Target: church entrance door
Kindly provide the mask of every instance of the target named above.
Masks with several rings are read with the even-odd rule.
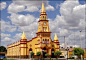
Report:
[[[52,52],[52,56],[50,57],[55,58],[54,56],[54,52]]]
[[[43,49],[43,58],[46,58],[45,54],[47,53],[47,50],[45,46]]]
[[[54,49],[51,50],[52,56],[50,57],[55,58],[54,53]]]
[[[43,58],[46,58],[45,54],[48,52],[43,52]]]

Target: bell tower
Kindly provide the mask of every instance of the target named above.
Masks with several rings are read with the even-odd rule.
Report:
[[[38,22],[38,29],[37,33],[40,32],[50,32],[48,21],[50,20],[47,20],[47,15],[44,7],[44,3],[42,3],[42,7],[41,11],[40,20]]]
[[[40,18],[38,22],[38,30],[36,34],[37,34],[37,38],[38,44],[41,44],[39,46],[42,51],[45,47],[47,51],[47,53],[52,54],[48,51],[52,51],[50,50],[51,46],[51,32],[49,28],[49,24],[48,21],[50,20],[47,20],[47,15],[45,10],[44,3],[42,3],[41,14],[40,13]]]

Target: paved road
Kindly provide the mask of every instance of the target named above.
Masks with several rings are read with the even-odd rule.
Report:
[[[31,59],[24,59],[12,58],[7,58],[10,59],[21,60],[33,60]],[[65,58],[60,58],[57,60],[68,60]],[[73,59],[67,59],[70,60],[75,60]],[[45,58],[46,60],[48,59],[46,58]],[[57,58],[52,58],[55,59]],[[86,60],[86,58],[84,59],[85,60]],[[35,60],[37,59],[32,59]],[[41,60],[41,59],[40,58],[40,60]],[[51,58],[51,60],[52,60],[52,59]]]

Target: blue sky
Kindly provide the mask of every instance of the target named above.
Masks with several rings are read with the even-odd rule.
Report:
[[[1,22],[0,20],[1,24],[1,45],[5,46],[6,47],[7,45],[17,41],[21,39],[22,33],[24,30],[27,38],[27,40],[29,40],[37,35],[35,34],[37,31],[38,26],[38,22],[40,14],[41,7],[42,3],[42,1],[21,1],[23,2],[19,1],[1,1],[0,6],[1,4],[1,9],[0,7],[1,13]],[[75,32],[75,41],[76,45],[79,45],[80,47],[80,32],[78,31],[82,30],[81,35],[83,43],[83,49],[85,46],[85,42],[84,44],[85,40],[85,1],[77,1],[79,0],[73,1],[67,1],[69,0],[61,1],[46,1],[48,0],[44,1],[45,7],[45,8],[49,22],[49,26],[52,33],[51,35],[52,41],[54,37],[55,32],[56,33],[57,33],[58,38],[60,42],[61,45],[64,41],[64,36],[66,36],[66,43],[74,45],[74,32]],[[76,31],[74,31],[75,29]],[[78,40],[78,44],[77,42]]]

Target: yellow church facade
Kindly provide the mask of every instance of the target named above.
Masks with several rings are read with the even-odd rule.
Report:
[[[24,30],[20,41],[14,43],[9,45],[7,45],[7,57],[10,58],[20,58],[18,57],[23,58],[29,58],[30,56],[30,52],[34,52],[35,53],[34,56],[36,56],[36,53],[40,51],[41,52],[41,56],[45,57],[46,52],[47,53],[52,57],[54,57],[54,53],[55,51],[59,51],[59,42],[57,36],[57,34],[55,34],[55,36],[53,40],[53,42],[51,38],[51,33],[52,33],[49,28],[49,22],[48,24],[49,20],[47,20],[47,15],[44,7],[44,3],[42,3],[42,7],[40,16],[40,20],[38,22],[38,30],[36,34],[36,37],[35,37],[28,41],[27,40]]]

